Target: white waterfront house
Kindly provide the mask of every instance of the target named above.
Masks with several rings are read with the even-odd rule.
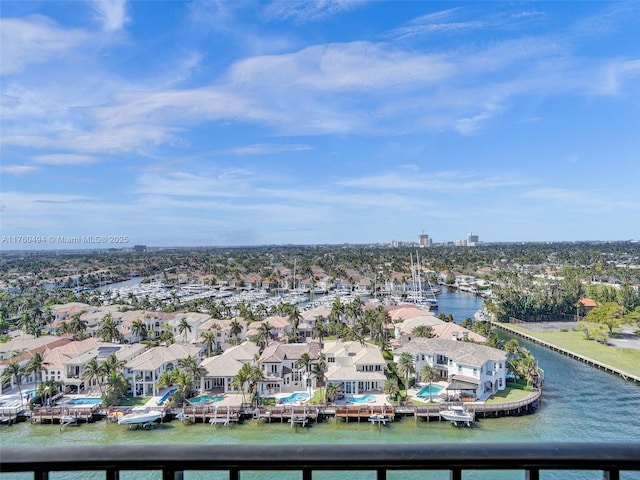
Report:
[[[324,343],[323,353],[326,360],[327,369],[325,377],[328,384],[341,384],[343,394],[357,394],[369,391],[381,391],[386,379],[385,370],[386,362],[377,346],[355,342],[329,341]]]
[[[440,338],[416,338],[394,351],[394,361],[398,361],[402,353],[407,352],[413,356],[416,374],[416,380],[420,382],[420,371],[424,365],[430,365],[438,370],[441,378],[461,387],[455,390],[475,391],[475,399],[482,399],[504,389],[506,385],[506,373],[507,353],[502,350],[469,342],[444,339]]]
[[[200,359],[201,347],[188,344],[175,343],[168,346],[159,346],[150,349],[126,363],[124,369],[125,376],[130,382],[134,396],[154,396],[158,395],[158,389],[155,385],[164,371],[171,371],[177,368],[179,360],[185,359],[190,356]]]

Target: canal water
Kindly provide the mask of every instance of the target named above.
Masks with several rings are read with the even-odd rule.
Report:
[[[130,430],[126,427],[102,422],[61,429],[57,426],[25,423],[0,427],[0,444],[16,446],[76,445],[93,444],[156,445],[170,450],[172,444],[195,444],[199,445],[270,444],[275,448],[283,444],[371,444],[372,451],[389,443],[422,443],[427,451],[432,443],[507,442],[594,442],[598,441],[640,442],[640,387],[572,359],[519,339],[520,344],[530,349],[545,372],[544,392],[539,410],[534,414],[517,417],[481,419],[470,428],[457,428],[447,422],[428,422],[407,418],[379,428],[368,423],[336,423],[332,421],[292,429],[289,424],[264,424],[251,421],[229,427],[213,427],[207,424],[189,425],[174,421],[146,430]],[[481,300],[467,293],[445,292],[439,296],[439,311],[453,313],[457,323],[470,316],[481,306]],[[524,479],[524,473],[511,471],[491,472],[472,471],[464,474],[463,479],[494,480]],[[582,480],[601,479],[602,475],[595,472],[572,472],[553,471],[541,473],[541,478],[547,480]],[[389,480],[448,479],[448,472],[388,472]],[[285,472],[252,472],[242,475],[242,480],[262,480],[268,478],[280,480],[301,479],[301,473]],[[341,478],[352,480],[374,480],[375,472],[350,472],[337,475],[333,472],[314,472],[314,480]],[[50,478],[58,480],[96,480],[104,477],[91,471],[74,474],[54,474]],[[229,478],[223,473],[186,472],[185,480],[216,479]],[[160,473],[127,472],[120,476],[124,480],[161,479]],[[26,475],[0,474],[0,480],[10,480],[32,478]],[[622,473],[623,480],[640,480],[640,472]]]

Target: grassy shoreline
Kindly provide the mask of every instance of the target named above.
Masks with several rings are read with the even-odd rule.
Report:
[[[559,349],[566,350],[571,352],[601,363],[635,376],[640,376],[640,349],[630,348],[623,348],[600,344],[594,341],[585,339],[583,332],[569,331],[536,331],[530,330],[520,325],[508,324],[500,324],[501,327],[505,327],[553,345]]]

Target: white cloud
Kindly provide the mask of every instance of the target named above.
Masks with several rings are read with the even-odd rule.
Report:
[[[93,0],[93,6],[98,19],[103,25],[104,30],[111,32],[121,30],[129,20],[126,11],[126,4],[125,0]]]
[[[274,1],[264,10],[267,18],[278,21],[291,20],[296,23],[323,21],[340,14],[351,11],[366,4],[363,0],[291,0],[287,1]]]
[[[279,153],[296,152],[311,150],[313,148],[309,145],[297,144],[282,145],[280,144],[255,144],[242,147],[238,147],[225,151],[235,155],[271,155]]]
[[[38,167],[25,165],[0,165],[0,171],[4,174],[9,174],[13,175],[20,176],[32,173],[38,171],[39,169]]]
[[[23,19],[11,18],[0,18],[0,43],[2,47],[0,51],[0,74],[5,75],[19,73],[32,63],[42,63],[61,58],[74,48],[86,41],[89,37],[87,33],[78,29],[64,29],[48,18],[40,15],[33,15]]]
[[[35,163],[49,165],[87,165],[99,162],[100,160],[98,157],[75,154],[48,154],[44,155],[38,155],[31,158]]]

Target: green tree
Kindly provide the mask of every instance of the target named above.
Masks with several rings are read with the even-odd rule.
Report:
[[[383,386],[383,392],[391,398],[391,399],[396,400],[399,392],[400,391],[397,380],[396,378],[388,378],[385,382]]]
[[[35,380],[35,389],[38,390],[38,384],[42,379],[42,373],[47,371],[46,367],[49,362],[45,362],[44,358],[40,352],[36,352],[33,356],[24,367],[24,373],[28,375],[33,373]]]
[[[91,384],[95,380],[98,386],[100,392],[100,396],[103,397],[102,380],[105,374],[105,370],[104,363],[102,364],[99,363],[96,358],[92,358],[83,368],[82,378]]]
[[[405,401],[408,400],[408,391],[410,386],[409,381],[410,376],[414,374],[416,370],[413,357],[409,352],[403,352],[400,356],[396,368],[398,374],[402,376],[404,380],[405,397]]]
[[[241,323],[237,319],[233,319],[230,324],[230,334],[234,340],[234,345],[237,345],[239,342],[239,336],[243,331],[243,327]]]
[[[8,380],[15,383],[18,388],[19,392],[20,403],[22,407],[22,389],[21,391],[22,378],[24,374],[24,370],[17,361],[11,361],[10,362],[3,371],[2,376],[3,381]]]
[[[412,329],[411,333],[413,337],[418,338],[433,338],[434,334],[432,325],[418,325]]]
[[[187,333],[189,333],[193,330],[191,325],[186,318],[183,317],[180,321],[178,325],[178,330],[179,334],[183,335],[183,343],[187,344]]]
[[[134,336],[138,337],[142,341],[146,340],[148,334],[147,327],[144,321],[140,319],[136,319],[131,326],[131,331]]]
[[[98,333],[102,340],[106,342],[110,342],[115,343],[121,340],[122,336],[111,314],[107,313],[102,319],[100,328]]]
[[[587,322],[598,323],[607,327],[611,337],[615,328],[619,327],[623,319],[624,307],[614,302],[607,302],[600,306],[593,309],[586,315],[584,320]]]
[[[434,367],[426,363],[420,370],[421,381],[429,383],[429,401],[431,402],[433,401],[432,396],[432,382],[437,380],[439,375],[438,370]]]

